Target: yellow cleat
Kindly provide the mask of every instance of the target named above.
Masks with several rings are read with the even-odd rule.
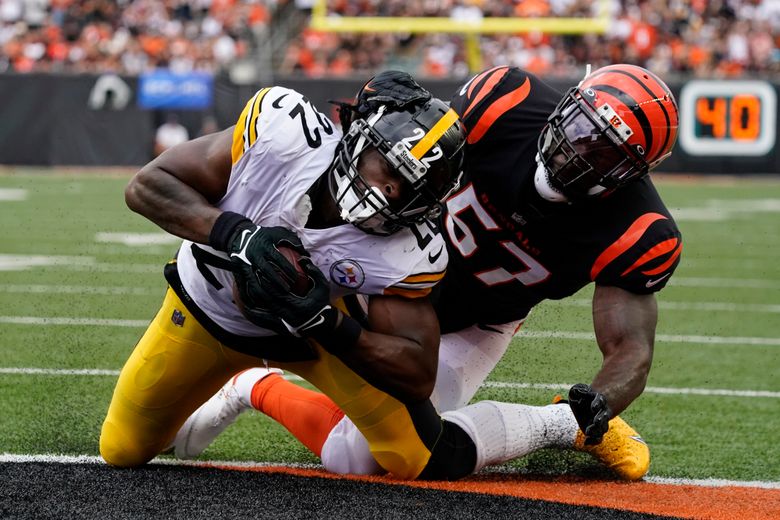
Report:
[[[647,473],[650,463],[650,456],[649,447],[637,432],[623,420],[619,417],[615,417],[609,421],[609,429],[603,437],[602,442],[596,445],[585,445],[585,434],[578,429],[575,441],[575,450],[589,453],[617,474],[622,479],[632,481],[639,480]]]

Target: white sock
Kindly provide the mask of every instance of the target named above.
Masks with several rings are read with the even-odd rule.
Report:
[[[368,441],[347,416],[344,416],[331,431],[321,450],[321,460],[326,470],[339,474],[372,475],[386,473],[374,459],[369,449]]]
[[[569,406],[559,404],[544,406],[532,406],[491,401],[482,401],[455,411],[442,413],[442,418],[459,426],[469,435],[476,445],[477,457],[474,473],[486,466],[499,464],[526,455],[541,448],[552,447],[569,447],[573,446],[578,426]]]
[[[277,373],[281,375],[283,372],[278,369],[269,369],[258,367],[245,370],[232,377],[234,380],[233,385],[237,392],[242,403],[248,407],[252,408],[251,401],[252,403],[251,395],[255,384],[271,373]]]

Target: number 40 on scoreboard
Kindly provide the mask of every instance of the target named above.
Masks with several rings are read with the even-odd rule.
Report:
[[[692,155],[721,156],[764,156],[774,148],[776,136],[777,112],[776,92],[771,84],[761,81],[709,81],[697,80],[685,83],[680,96],[680,144],[686,152]]]

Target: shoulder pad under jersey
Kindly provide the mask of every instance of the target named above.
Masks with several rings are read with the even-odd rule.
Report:
[[[247,102],[236,124],[233,135],[232,158],[234,165],[250,149],[258,142],[272,142],[278,150],[290,152],[301,149],[317,149],[325,142],[340,138],[341,134],[329,118],[317,110],[306,97],[294,90],[276,86],[261,89]]]

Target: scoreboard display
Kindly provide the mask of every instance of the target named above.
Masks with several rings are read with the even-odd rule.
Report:
[[[763,81],[712,81],[694,80],[684,84],[680,94],[679,105],[680,111],[679,144],[688,155],[695,156],[763,156],[773,151],[776,139],[777,119],[777,105],[776,92],[772,85]]]

